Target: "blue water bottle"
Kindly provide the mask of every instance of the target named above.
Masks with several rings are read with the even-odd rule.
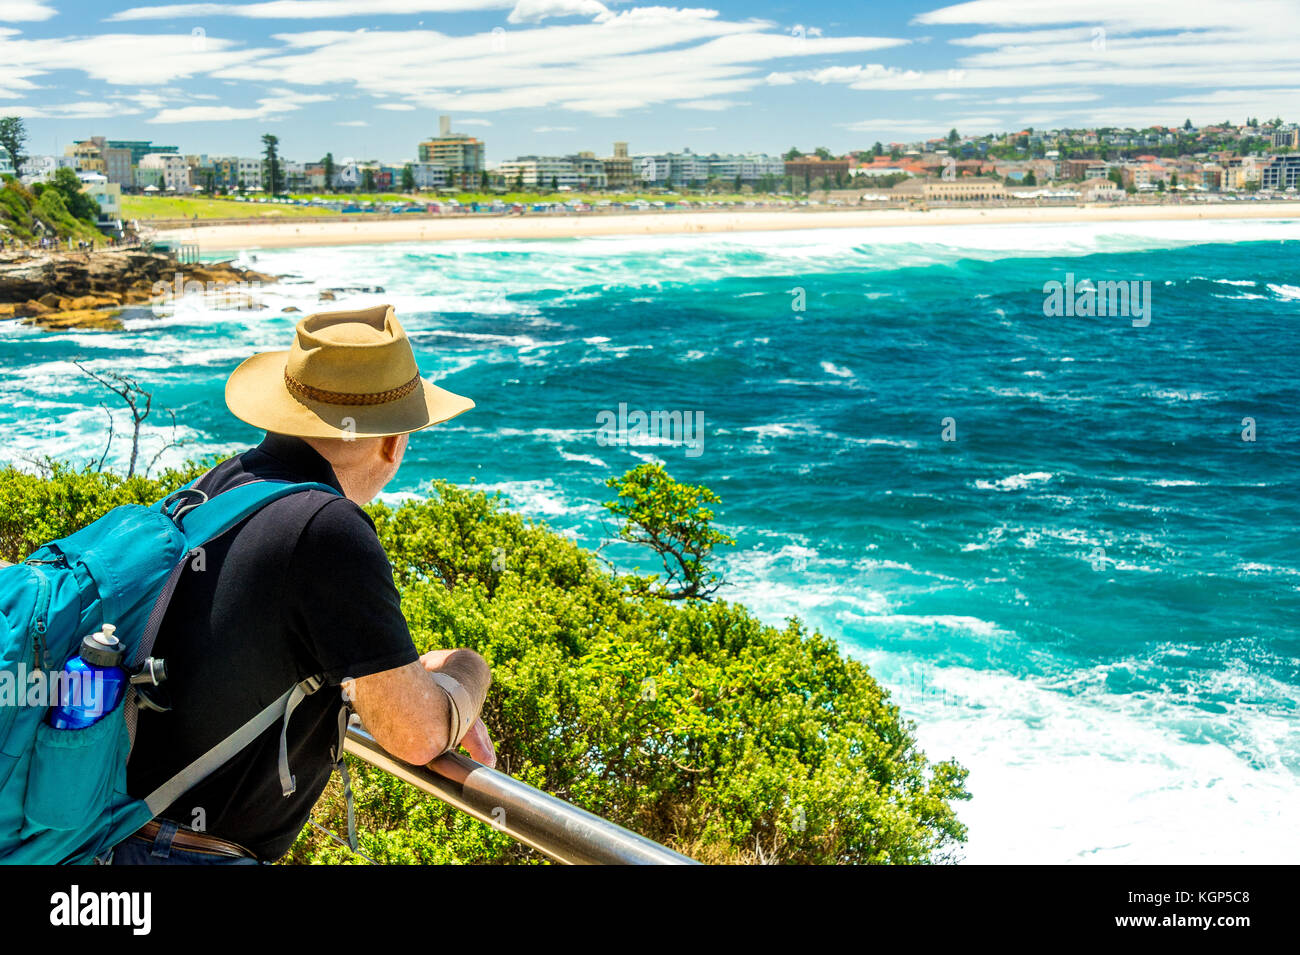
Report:
[[[68,659],[61,676],[60,702],[50,710],[47,722],[55,729],[83,729],[89,727],[115,708],[122,697],[129,679],[127,673],[121,666],[124,650],[115,634],[115,624],[104,624],[101,631],[83,637],[80,654]]]

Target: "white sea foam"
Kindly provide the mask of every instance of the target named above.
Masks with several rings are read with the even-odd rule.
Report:
[[[1004,478],[992,481],[981,479],[975,480],[975,487],[982,490],[993,490],[1004,491],[1021,490],[1032,485],[1044,483],[1052,480],[1053,474],[1049,472],[1029,472],[1015,474]]]

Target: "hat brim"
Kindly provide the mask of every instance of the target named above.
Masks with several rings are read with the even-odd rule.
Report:
[[[259,353],[242,362],[226,382],[225,403],[236,417],[261,430],[300,437],[335,438],[350,435],[358,438],[381,437],[410,433],[448,420],[476,406],[472,399],[450,392],[422,379],[421,387],[405,398],[382,405],[340,405],[299,399],[288,391],[284,378],[289,351]]]

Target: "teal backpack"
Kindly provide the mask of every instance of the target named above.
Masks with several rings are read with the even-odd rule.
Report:
[[[281,719],[280,772],[284,794],[293,793],[294,781],[288,770],[285,732],[294,707],[322,684],[315,677],[294,686],[143,800],[126,792],[127,768],[139,706],[148,705],[156,664],[149,655],[175,586],[193,553],[275,499],[309,488],[339,493],[324,484],[252,481],[211,497],[189,485],[152,506],[123,505],[71,535],[42,546],[22,564],[0,567],[0,863],[91,863],[121,842]],[[104,623],[114,624],[134,677],[121,703],[85,729],[54,729],[45,718],[53,701],[36,689],[43,675],[57,674],[79,648],[82,637],[99,630]],[[342,739],[334,758],[342,768]],[[340,715],[340,738],[345,731],[346,716]]]

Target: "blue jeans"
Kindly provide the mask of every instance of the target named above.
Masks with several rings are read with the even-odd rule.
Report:
[[[112,850],[109,864],[118,865],[260,865],[259,861],[249,857],[236,857],[176,848],[171,843],[178,829],[176,823],[160,818],[161,829],[152,840],[136,835],[131,836]]]

